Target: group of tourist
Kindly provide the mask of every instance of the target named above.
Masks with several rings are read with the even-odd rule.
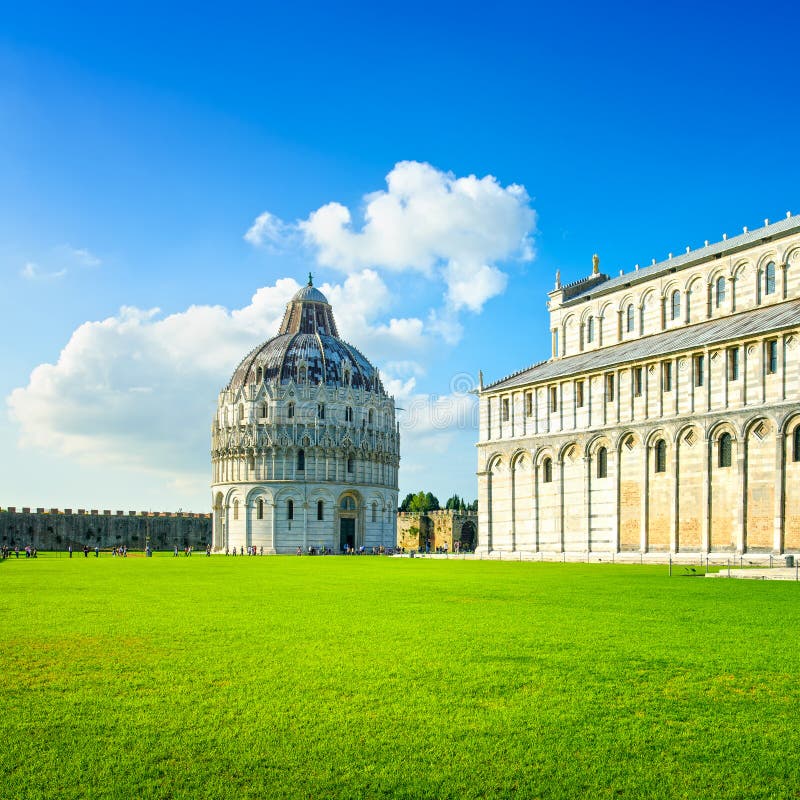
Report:
[[[30,545],[28,545],[24,548],[25,558],[37,558],[37,549]],[[9,559],[12,551],[9,545],[3,545],[0,549],[0,554],[2,560]],[[15,545],[13,551],[16,558],[19,558],[20,553],[20,549],[19,545]]]
[[[235,556],[239,555],[244,556],[245,554],[245,547],[241,545],[237,553],[237,547],[230,548],[226,546],[225,553],[226,556],[230,555]],[[262,545],[260,549],[255,545],[247,547],[246,555],[251,556],[264,555],[264,549]],[[210,555],[211,551],[210,544],[207,549],[207,554]]]

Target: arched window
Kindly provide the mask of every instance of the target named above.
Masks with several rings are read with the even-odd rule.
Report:
[[[259,409],[259,414],[260,418],[266,418],[267,416],[267,406],[266,402],[260,404]]]
[[[238,409],[238,422],[240,423],[244,422],[245,416],[244,406],[243,404],[239,404]]]
[[[629,304],[626,311],[627,319],[627,332],[632,333],[634,330],[634,315],[635,317],[633,304]]]
[[[353,408],[349,406],[347,406],[345,410],[345,419],[348,423],[353,421]]]
[[[344,511],[355,511],[355,501],[350,495],[343,497],[340,503],[340,509]]]
[[[793,440],[793,461],[800,462],[800,424],[794,429]]]
[[[372,506],[372,516],[371,520],[373,523],[377,521],[377,503],[373,501]]]
[[[548,483],[552,482],[552,459],[548,457],[543,460],[542,464],[543,476],[543,482]]]
[[[295,404],[292,402],[290,402],[287,407],[287,414],[289,419],[294,418],[295,414]]]
[[[305,471],[305,454],[304,449],[299,449],[297,456],[297,471]]]
[[[764,273],[764,294],[767,295],[775,293],[775,263],[770,261],[766,266]]]
[[[721,307],[725,301],[726,293],[726,282],[724,277],[721,276],[717,278],[715,288],[715,303],[717,308]]]
[[[732,463],[732,438],[730,434],[726,432],[720,436],[718,445],[719,449],[719,453],[718,464],[720,468],[730,467]]]
[[[347,461],[347,472],[352,474],[354,471],[354,460],[352,456],[348,456]]]
[[[655,473],[662,473],[666,472],[666,444],[665,440],[661,439],[657,441],[655,448]]]
[[[264,516],[264,502],[262,498],[257,499],[257,520],[263,520]]]
[[[586,334],[587,342],[589,343],[593,342],[594,336],[594,317],[590,316],[587,321]]]
[[[317,414],[319,419],[325,419],[325,404],[323,403],[318,403],[318,405]]]
[[[238,499],[234,499],[233,504],[233,518],[236,522],[239,518],[239,503]]]
[[[374,411],[373,409],[369,409],[368,414],[368,424],[372,425],[374,422]]]
[[[597,478],[607,478],[607,449],[604,447],[600,447],[597,453]]]
[[[317,520],[324,520],[324,503],[321,499],[317,503]]]
[[[287,500],[287,520],[294,520],[294,505],[293,500]]]
[[[671,320],[678,320],[680,317],[680,293],[678,290],[674,290],[671,296]]]

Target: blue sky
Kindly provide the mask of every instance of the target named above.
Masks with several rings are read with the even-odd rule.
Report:
[[[0,383],[7,410],[0,421],[0,505],[205,509],[208,505],[208,429],[216,395],[249,345],[268,337],[280,305],[309,269],[331,292],[340,326],[382,368],[401,405],[416,409],[404,430],[401,493],[427,487],[439,495],[476,495],[474,440],[469,401],[459,393],[480,368],[490,380],[549,356],[544,300],[557,268],[566,282],[587,273],[594,251],[611,274],[798,210],[797,10],[794,5],[566,5],[433,3],[260,5],[236,10],[138,4],[135,9],[31,3],[5,9],[0,26],[0,329],[4,367]],[[386,176],[395,176],[440,225],[423,235],[416,219],[404,219],[390,245],[386,227],[364,229],[364,215],[378,192],[391,201]],[[325,228],[309,220],[332,203],[350,212],[350,226]],[[265,211],[275,223],[270,236],[244,236]],[[472,266],[458,218],[477,236]],[[458,281],[477,287],[472,307],[459,299]]]

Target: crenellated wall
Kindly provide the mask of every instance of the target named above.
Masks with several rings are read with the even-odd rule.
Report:
[[[175,512],[154,512],[81,510],[37,509],[11,507],[0,511],[0,544],[23,547],[30,545],[42,550],[66,550],[70,544],[75,549],[87,545],[93,549],[97,544],[102,549],[125,545],[129,548],[143,550],[149,537],[151,549],[171,549],[175,546],[203,548],[211,541],[212,515]]]

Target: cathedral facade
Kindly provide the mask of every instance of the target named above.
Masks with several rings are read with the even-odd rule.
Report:
[[[551,359],[480,388],[479,478],[479,549],[483,551],[777,553],[800,551],[800,215],[787,218],[698,249],[612,278],[600,272],[597,256],[590,276],[562,287],[559,278],[549,297]]]
[[[254,547],[266,553],[308,552],[310,548],[334,552],[395,545],[399,455],[399,435],[393,398],[384,390],[378,370],[354,347],[340,339],[332,309],[309,275],[309,282],[289,301],[278,335],[248,353],[236,369],[229,383],[219,394],[217,410],[212,425],[212,458],[213,546],[218,551]]]

